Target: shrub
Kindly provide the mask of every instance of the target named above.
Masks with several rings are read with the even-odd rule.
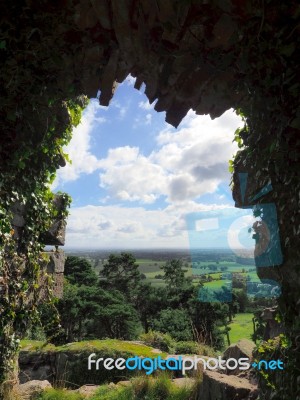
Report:
[[[151,323],[153,330],[156,330],[160,332],[167,333],[171,334],[174,339],[181,341],[188,341],[193,339],[193,333],[192,333],[190,317],[186,310],[178,309],[171,309],[170,308],[161,310],[155,319]]]
[[[199,354],[198,351],[199,348],[197,343],[192,341],[179,341],[181,342],[177,342],[175,348],[175,354]]]
[[[199,343],[191,341],[181,341],[176,343],[175,348],[175,354],[195,354],[213,357],[214,355],[215,357],[215,351],[210,347],[204,344]]]
[[[173,353],[175,348],[176,343],[174,339],[168,334],[166,334],[156,331],[149,331],[148,333],[144,333],[139,336],[139,339],[143,341],[144,343],[148,345],[169,353]]]

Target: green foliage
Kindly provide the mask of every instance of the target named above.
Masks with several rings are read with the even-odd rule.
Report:
[[[24,141],[21,152],[13,152],[10,159],[5,165],[1,165],[0,173],[1,179],[1,197],[0,210],[1,214],[0,241],[1,250],[0,257],[0,275],[2,279],[2,295],[0,301],[0,334],[1,338],[0,349],[0,380],[2,380],[7,372],[12,369],[13,356],[18,348],[19,340],[33,324],[38,324],[39,314],[37,307],[37,303],[39,296],[39,284],[41,273],[41,267],[46,262],[42,253],[43,247],[41,240],[42,234],[47,231],[58,214],[53,202],[54,197],[49,188],[48,184],[53,181],[58,164],[61,157],[61,147],[70,141],[73,123],[70,121],[57,131],[55,140],[52,135],[55,127],[55,115],[52,115],[52,121],[50,118],[43,138],[40,138],[38,146],[34,146],[31,140]],[[24,210],[26,223],[24,227],[15,232],[12,228],[12,209],[16,204],[21,204]],[[85,97],[61,104],[62,110],[72,110],[76,103],[76,115],[80,117],[82,109],[87,103]],[[64,219],[68,214],[67,209],[70,203],[70,196],[62,194],[64,206],[59,217]],[[53,305],[52,293],[49,285],[47,302]],[[53,316],[53,322],[58,323],[57,317]],[[14,172],[12,180],[12,170]]]
[[[146,344],[155,348],[157,348],[163,351],[170,353],[174,352],[176,344],[175,340],[168,334],[150,330],[149,332],[141,334],[139,337],[140,341],[141,340]]]
[[[155,319],[152,320],[151,325],[153,330],[162,332],[163,333],[168,333],[176,340],[182,341],[193,340],[193,334],[191,328],[191,322],[189,314],[186,310],[176,309],[172,309],[168,308],[159,312]]]
[[[161,268],[162,269],[164,273],[164,277],[163,278],[165,281],[168,289],[178,289],[190,283],[190,282],[189,278],[186,278],[185,275],[186,270],[184,269],[184,265],[182,260],[178,259],[174,259],[166,262]]]
[[[194,385],[190,386],[176,387],[171,381],[169,375],[160,373],[155,377],[141,377],[133,378],[128,386],[117,386],[113,387],[106,385],[100,386],[96,393],[88,398],[91,400],[172,400],[192,400],[197,398],[197,381]],[[84,398],[77,393],[73,393],[69,391],[60,389],[48,389],[36,400],[81,400]]]
[[[76,393],[63,389],[47,389],[36,399],[39,400],[84,400],[85,397],[79,394],[80,393]]]
[[[124,341],[115,339],[105,339],[103,340],[88,340],[60,345],[55,346],[46,342],[34,340],[22,340],[20,344],[21,350],[32,352],[37,351],[41,353],[56,352],[65,352],[68,350],[75,353],[86,352],[97,352],[101,354],[107,351],[108,357],[114,357],[120,353],[127,354],[131,357],[136,355],[144,357],[153,357],[153,350],[150,346],[128,341]],[[164,356],[165,352],[161,355]]]
[[[103,268],[100,272],[100,276],[105,279],[104,283],[106,287],[111,288],[118,290],[123,293],[130,301],[135,297],[137,289],[141,281],[141,274],[139,270],[139,267],[134,256],[129,253],[122,253],[120,254],[111,254]]]
[[[87,260],[72,256],[68,256],[65,263],[64,272],[65,276],[71,284],[91,286],[96,284],[98,279],[93,267]]]
[[[140,331],[138,318],[135,310],[126,300],[123,294],[116,290],[107,290],[94,286],[90,286],[66,284],[63,298],[59,301],[57,306],[61,319],[61,335],[56,339],[60,342],[71,342],[85,338],[103,338],[107,337],[111,338],[134,339]]]
[[[176,387],[172,382],[169,375],[161,373],[154,377],[139,377],[131,379],[131,385],[127,387],[116,387],[118,388],[101,387],[97,393],[93,396],[91,400],[145,400],[143,399],[152,400],[188,400],[195,399],[194,394],[196,384],[191,387]]]
[[[276,396],[284,398],[286,389],[283,384],[284,380],[283,374],[291,374],[292,376],[299,373],[299,367],[292,358],[288,356],[291,345],[289,338],[285,334],[281,334],[277,337],[260,343],[257,348],[254,354],[254,361],[259,362],[261,358],[267,361],[280,359],[284,364],[284,371],[272,370],[256,370],[256,374],[263,392],[263,399],[271,398],[273,390],[274,392],[275,390]]]
[[[213,357],[216,355],[216,352],[210,347],[206,345],[199,343],[191,341],[180,341],[175,343],[175,354],[181,355],[190,354],[195,354]]]

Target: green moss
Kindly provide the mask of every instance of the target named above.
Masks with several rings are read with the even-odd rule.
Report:
[[[112,339],[98,340],[70,343],[66,345],[56,347],[52,345],[46,345],[42,342],[34,341],[22,341],[23,358],[30,356],[31,360],[35,358],[40,360],[40,355],[44,353],[44,363],[52,366],[52,370],[56,371],[51,380],[60,387],[76,388],[85,384],[94,384],[98,385],[108,382],[116,382],[122,380],[127,380],[135,376],[139,371],[125,370],[120,371],[116,369],[110,370],[106,370],[101,363],[99,369],[88,370],[88,358],[91,353],[95,353],[95,359],[102,358],[125,358],[125,359],[136,356],[155,358],[157,354],[153,352],[153,348],[142,344]],[[160,357],[165,357],[167,353],[160,353]]]
[[[20,346],[20,350],[23,351],[35,351],[39,350],[44,351],[48,351],[55,350],[55,346],[49,343],[43,341],[33,340],[21,340]]]
[[[131,356],[132,355],[136,355],[144,357],[155,357],[156,355],[153,351],[152,347],[142,344],[114,339],[107,339],[103,340],[93,340],[87,341],[75,342],[60,346],[55,346],[51,344],[42,341],[30,340],[21,340],[21,351],[38,351],[47,352],[51,351],[60,352],[92,352],[103,351],[111,353],[127,353]],[[166,353],[160,353],[161,357],[166,356]]]

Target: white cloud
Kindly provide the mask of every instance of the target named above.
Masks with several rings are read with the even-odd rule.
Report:
[[[168,178],[163,169],[157,164],[149,162],[148,158],[139,153],[139,148],[127,146],[109,150],[107,158],[100,161],[99,165],[105,171],[100,174],[100,186],[107,189],[111,196],[124,201],[140,201],[146,203],[151,203],[162,194],[164,186],[167,185]]]
[[[144,101],[140,101],[138,104],[138,107],[142,109],[147,111],[155,109],[154,108],[154,103],[150,104],[148,100]]]
[[[84,207],[72,208],[71,213],[68,219],[66,242],[66,247],[107,248],[139,248],[160,247],[189,248],[189,238],[185,219],[185,215],[190,212],[202,211],[221,210],[228,207],[228,205],[203,205],[190,201],[185,204],[171,205],[162,210],[146,210],[141,207],[126,208],[119,206],[93,206],[89,205]]]
[[[232,142],[234,130],[241,124],[241,120],[232,111],[228,111],[221,118],[214,120],[204,116],[197,116],[193,113],[189,113],[181,128],[176,131],[169,126],[157,135],[157,148],[147,157],[139,153],[139,148],[127,146],[109,150],[107,157],[99,162],[99,166],[103,170],[100,175],[100,185],[108,190],[110,196],[127,201],[140,201],[146,203],[153,202],[162,195],[167,197],[168,202],[186,202],[207,193],[213,193],[222,181],[229,181],[228,161],[237,150],[236,144]]]
[[[99,111],[100,107],[96,99],[92,99],[84,112],[80,124],[76,127],[73,130],[72,138],[69,144],[65,147],[64,152],[66,152],[71,160],[72,164],[67,163],[67,165],[57,171],[57,176],[52,186],[53,191],[58,185],[68,181],[73,181],[79,178],[81,174],[90,174],[99,168],[99,161],[95,155],[91,151],[91,137],[90,135],[94,124],[104,123],[107,120],[103,117],[96,116],[98,111]]]

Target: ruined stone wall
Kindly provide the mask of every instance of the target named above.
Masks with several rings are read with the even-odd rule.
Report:
[[[42,253],[40,284],[40,301],[44,298],[47,290],[51,289],[55,297],[62,297],[63,293],[64,268],[65,260],[65,252],[57,247],[64,246],[65,242],[66,226],[66,220],[60,215],[64,210],[64,201],[60,195],[55,195],[53,202],[57,215],[48,231],[42,234],[40,240],[46,246],[55,246],[54,250],[49,250]],[[12,224],[16,246],[20,246],[22,240],[23,230],[26,224],[26,206],[17,201],[12,208],[13,215]]]

